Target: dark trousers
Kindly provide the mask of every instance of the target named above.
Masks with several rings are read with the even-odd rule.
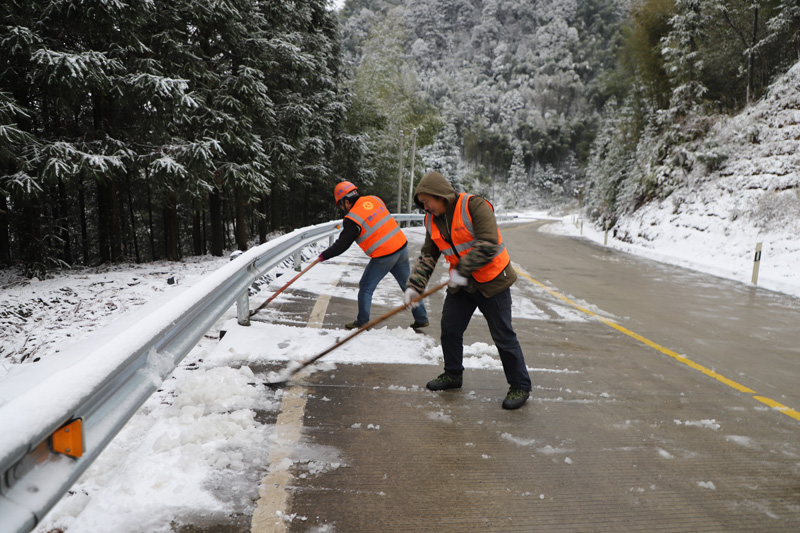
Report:
[[[510,288],[490,298],[486,298],[479,292],[471,293],[461,290],[455,293],[448,293],[444,302],[441,323],[441,341],[444,357],[444,371],[452,375],[461,375],[463,371],[463,334],[469,323],[476,308],[480,310],[487,322],[493,340],[498,350],[509,386],[526,391],[531,391],[531,381],[520,345],[512,327],[511,300]]]
[[[373,294],[379,283],[388,273],[392,274],[403,292],[405,292],[410,272],[410,268],[407,245],[392,254],[377,258],[371,258],[360,279],[358,295],[358,310],[357,321],[360,326],[370,322],[371,303]],[[420,305],[412,310],[412,315],[417,323],[429,322],[424,302],[420,302]]]

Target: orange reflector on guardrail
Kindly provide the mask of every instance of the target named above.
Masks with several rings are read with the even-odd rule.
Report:
[[[81,457],[84,451],[83,442],[82,419],[76,419],[63,426],[54,433],[51,438],[51,445],[54,452],[76,457]]]

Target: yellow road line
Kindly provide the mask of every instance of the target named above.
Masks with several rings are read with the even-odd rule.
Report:
[[[672,358],[681,363],[729,386],[740,392],[753,395],[754,399],[790,417],[800,421],[800,412],[768,398],[760,396],[753,390],[683,356],[624,327],[581,306],[567,297],[536,280],[527,274],[516,268],[517,274],[527,279],[553,296],[565,302],[574,308],[586,314],[596,318],[600,321],[618,331]]]
[[[307,392],[303,386],[293,385],[282,395],[281,408],[275,424],[272,447],[269,454],[269,473],[263,478],[259,487],[259,496],[251,521],[251,533],[283,533],[287,531],[287,523],[285,519],[290,516],[290,503],[289,492],[292,481],[292,475],[289,469],[293,462],[289,460],[291,451],[296,448],[301,439]],[[324,317],[331,298],[330,294],[321,294],[313,308],[306,327],[318,329],[323,327]],[[337,277],[329,284],[335,288],[341,280]]]

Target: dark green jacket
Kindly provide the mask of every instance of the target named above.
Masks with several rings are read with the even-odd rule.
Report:
[[[475,241],[473,249],[465,256],[460,258],[458,272],[470,280],[465,290],[469,292],[480,291],[483,296],[489,298],[510,287],[517,279],[516,273],[510,263],[497,277],[487,283],[478,283],[470,274],[475,270],[489,263],[496,253],[498,245],[498,231],[493,209],[484,198],[473,196],[469,199],[468,207],[475,233]],[[433,222],[447,240],[450,236],[450,226],[453,221],[457,194],[449,182],[439,172],[432,172],[424,176],[416,188],[414,199],[416,204],[421,208],[423,204],[417,199],[417,194],[423,193],[444,198],[447,202],[447,210],[445,214],[433,218]],[[420,254],[410,276],[408,285],[421,294],[429,280],[441,253],[428,232]],[[452,292],[459,289],[447,289]]]

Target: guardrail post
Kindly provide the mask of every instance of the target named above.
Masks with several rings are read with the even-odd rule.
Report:
[[[301,250],[298,250],[294,252],[293,256],[294,270],[298,272],[302,270],[302,257]]]
[[[249,289],[245,289],[242,294],[238,297],[236,302],[237,310],[237,321],[240,326],[250,326],[249,293]],[[238,249],[231,254],[230,258],[231,262],[240,256],[244,253]],[[248,269],[252,268],[252,264],[249,268]]]
[[[238,298],[236,303],[237,309],[237,323],[241,326],[250,326],[251,322],[250,321],[249,296],[249,289],[245,289]]]

